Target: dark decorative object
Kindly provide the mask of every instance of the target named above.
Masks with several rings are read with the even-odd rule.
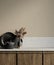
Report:
[[[22,39],[26,33],[25,30],[25,28],[21,28],[19,31],[15,30],[15,34],[14,34],[11,32],[7,32],[0,36],[0,48],[2,49],[6,49],[19,48],[20,47],[23,41]]]

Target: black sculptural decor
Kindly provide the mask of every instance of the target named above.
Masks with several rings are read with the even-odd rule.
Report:
[[[15,34],[11,32],[7,32],[1,35],[0,38],[0,48],[2,49],[6,49],[19,48],[22,44],[23,40],[22,40],[24,36],[27,32],[25,32],[25,28],[22,27],[19,31],[15,30]]]

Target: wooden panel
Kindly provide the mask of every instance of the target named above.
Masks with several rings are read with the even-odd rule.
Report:
[[[54,65],[54,52],[48,52],[44,53],[44,62],[43,60],[44,64],[45,65]]]
[[[16,54],[8,53],[0,53],[0,65],[16,65]]]
[[[34,52],[36,53],[32,52],[26,52],[28,53],[24,52],[20,53],[22,52],[18,53],[18,65],[42,65],[42,54],[40,53],[38,53]]]

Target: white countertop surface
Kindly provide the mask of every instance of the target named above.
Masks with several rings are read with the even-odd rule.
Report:
[[[0,51],[54,51],[54,37],[26,37],[23,39],[23,43],[21,47],[20,48],[8,49],[0,49]]]
[[[54,51],[54,48],[37,48],[33,49],[27,48],[29,49],[25,48],[27,49],[0,49],[0,51]]]

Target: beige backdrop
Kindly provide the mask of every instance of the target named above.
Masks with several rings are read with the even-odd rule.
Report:
[[[27,36],[34,36],[38,37],[42,36],[40,37],[44,36],[44,37],[48,36],[52,37],[50,36],[54,36],[54,0],[0,0],[0,34],[1,34],[5,32],[10,31],[14,32],[15,29],[19,29],[21,27],[26,27],[27,32]]]

